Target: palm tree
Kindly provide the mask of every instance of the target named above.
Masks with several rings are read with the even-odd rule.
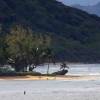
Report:
[[[60,69],[61,70],[65,70],[65,68],[68,68],[69,70],[69,68],[66,64],[65,62],[62,62]]]
[[[46,57],[48,61],[47,74],[48,75],[49,74],[50,64],[50,63],[53,59],[53,53],[51,49],[49,48],[47,48],[46,51]]]

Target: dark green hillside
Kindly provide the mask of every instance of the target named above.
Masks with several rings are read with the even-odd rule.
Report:
[[[89,14],[80,10],[66,6],[61,3],[56,1],[57,0],[0,0],[0,23],[2,28],[1,35],[5,33],[8,33],[10,28],[11,27],[16,24],[18,24],[30,27],[33,31],[40,32],[45,34],[49,34],[51,36],[53,40],[52,47],[53,47],[56,54],[57,59],[59,58],[64,59],[66,58],[67,60],[72,61],[91,61],[91,62],[95,61],[99,61],[100,55],[100,46],[99,48],[100,42],[100,18],[96,16],[92,15]]]

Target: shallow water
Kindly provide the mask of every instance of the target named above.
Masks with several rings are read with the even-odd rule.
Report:
[[[69,70],[70,71],[66,74],[73,75],[100,75],[100,64],[72,64],[68,65],[69,67],[68,71]],[[59,70],[60,68],[60,64],[55,64],[57,65],[50,64],[50,68],[49,73],[51,73]],[[40,66],[34,70],[36,71],[44,73],[48,72],[47,71],[47,66],[49,65],[43,65],[45,66]]]
[[[99,100],[100,96],[100,80],[90,81],[81,81],[83,80],[77,81],[68,81],[62,80],[64,81],[58,80],[60,81],[55,80],[41,81],[14,81],[11,80],[7,81],[0,81],[0,100]],[[24,95],[24,91],[26,91],[26,95]]]
[[[57,92],[62,91],[68,91],[66,92],[75,91],[87,91],[98,90],[99,92],[100,88],[100,80],[85,81],[81,80],[79,82],[79,80],[77,81],[73,80],[75,81],[60,80],[55,80],[39,81],[19,81],[15,80],[17,81],[9,80],[10,81],[6,80],[8,81],[0,81],[0,92],[8,92],[6,91],[11,92],[15,92],[13,91],[21,92],[21,91],[23,92],[24,90],[35,93],[39,93],[41,92],[46,93],[57,91],[55,92],[59,91]]]
[[[0,81],[0,100],[100,100],[100,80],[66,80],[52,80],[42,81],[44,80],[38,81],[27,81],[9,80],[4,80]],[[75,75],[100,75],[100,64],[87,64],[89,65],[81,64],[73,64],[69,65],[70,69],[68,74]],[[59,64],[55,66],[53,65],[51,65],[50,70],[50,72],[53,72],[59,70],[60,67]],[[41,72],[46,73],[47,67],[47,65],[46,65],[41,68],[42,67],[38,67],[36,70]],[[24,95],[24,91],[26,91],[26,95]]]

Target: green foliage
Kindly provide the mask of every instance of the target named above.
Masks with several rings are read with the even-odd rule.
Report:
[[[62,3],[58,2],[55,0],[0,0],[0,25],[2,26],[0,34],[0,36],[3,35],[3,36],[7,34],[7,33],[12,35],[10,38],[8,34],[8,39],[5,41],[8,41],[8,45],[7,52],[10,53],[5,55],[9,56],[10,54],[10,57],[15,59],[17,55],[18,56],[19,56],[23,55],[29,59],[31,54],[35,56],[30,58],[35,59],[33,58],[37,56],[37,60],[39,58],[43,59],[38,55],[42,54],[43,56],[43,49],[44,51],[47,47],[49,48],[53,48],[54,52],[56,55],[56,59],[59,60],[64,59],[70,61],[81,61],[88,62],[86,61],[94,62],[92,61],[98,62],[100,57],[100,46],[99,48],[100,42],[99,43],[100,37],[99,38],[100,31],[100,18],[94,15],[91,15],[83,11],[67,6],[63,5]],[[16,26],[12,28],[13,25],[19,25],[24,26],[24,29],[20,28],[16,30]],[[0,48],[1,55],[4,54],[1,52],[3,52],[2,48]],[[37,48],[39,48],[39,50],[37,53]],[[16,35],[14,35],[13,36],[13,32],[14,34],[16,33]],[[17,40],[16,36],[17,35],[18,39]],[[29,61],[27,60],[29,64],[30,60]],[[35,31],[33,32],[31,33],[31,31]],[[1,58],[1,60],[3,56],[1,56]],[[34,39],[34,42],[30,42],[33,41]],[[29,29],[26,28],[29,27]],[[52,42],[51,40],[52,37]],[[32,52],[34,51],[35,53]]]
[[[25,76],[29,75],[34,76],[41,76],[41,73],[37,72],[19,72],[9,71],[5,72],[7,71],[1,71],[0,74],[0,76]]]
[[[5,64],[7,59],[6,44],[3,37],[1,37],[0,40],[0,64]]]
[[[15,71],[11,70],[11,68],[7,67],[0,67],[0,74],[3,73],[11,73]]]
[[[26,29],[20,26],[17,26],[12,29],[10,34],[6,36],[7,49],[6,49],[9,55],[9,58],[12,59],[13,63],[13,65],[16,69],[16,71],[24,71],[24,68],[28,66],[26,65],[30,65],[32,64],[36,65],[40,63],[46,48],[50,47],[50,37],[49,37],[45,35],[44,36],[40,34],[36,35],[38,34],[33,34],[32,30],[28,29],[30,28]]]
[[[15,56],[12,58],[16,58],[18,56],[26,56],[28,52],[32,52],[32,51],[34,44],[32,34],[28,31],[24,29],[21,27],[17,26],[15,29],[11,30],[11,34],[6,37],[6,40],[8,47],[7,49],[10,54],[10,55]]]

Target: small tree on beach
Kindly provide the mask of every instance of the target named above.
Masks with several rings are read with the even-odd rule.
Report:
[[[69,68],[65,62],[62,62],[61,65],[60,69],[63,70],[65,70],[65,68]]]

